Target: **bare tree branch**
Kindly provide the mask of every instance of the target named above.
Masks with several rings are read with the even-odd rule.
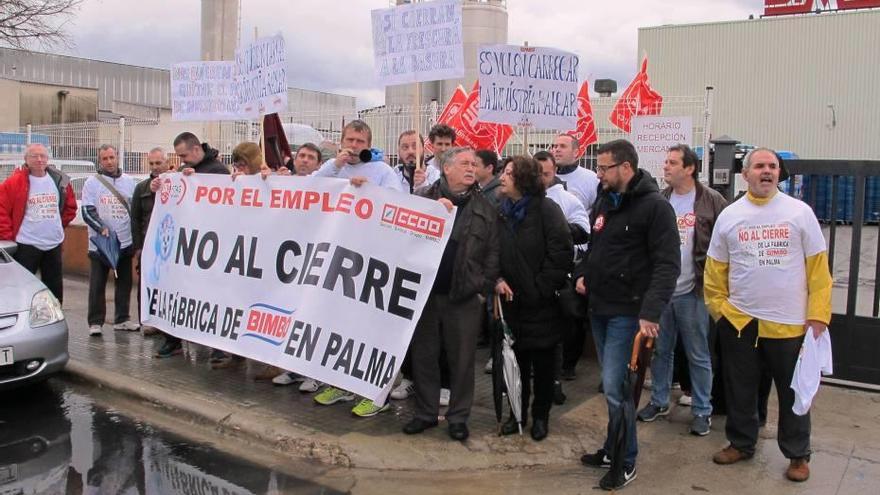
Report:
[[[70,46],[70,40],[65,28],[71,19],[83,0],[0,0],[0,44],[25,49],[35,45],[47,48],[58,45]]]

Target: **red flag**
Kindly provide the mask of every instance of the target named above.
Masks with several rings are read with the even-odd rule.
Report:
[[[450,98],[450,99],[438,117],[437,124],[445,124],[454,127],[453,120],[462,110],[462,108],[466,102],[468,96],[463,87],[460,84],[454,91]],[[425,145],[425,149],[427,153],[433,153],[433,149],[429,141]]]
[[[499,154],[513,134],[513,128],[508,125],[483,122],[478,120],[479,82],[475,81],[473,88],[460,112],[452,117],[453,122],[448,124],[456,130],[456,143],[462,145],[471,147],[476,150],[481,149],[490,149]]]
[[[640,71],[616,102],[609,116],[610,122],[625,132],[629,132],[631,128],[631,120],[634,115],[660,115],[663,97],[649,86],[647,71],[647,56],[642,62]]]
[[[583,156],[586,150],[589,145],[598,141],[597,132],[591,104],[589,97],[589,83],[585,80],[582,84],[578,94],[578,121],[576,130],[570,133],[578,140],[579,146],[577,157]]]

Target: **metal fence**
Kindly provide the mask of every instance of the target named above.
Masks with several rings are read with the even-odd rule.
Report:
[[[158,146],[172,152],[171,140],[179,131],[189,130],[220,151],[220,159],[228,164],[233,147],[242,141],[259,141],[260,125],[258,121],[204,122],[179,123],[153,120],[119,119],[92,122],[28,127],[22,131],[48,136],[50,151],[54,159],[85,160],[97,164],[99,146],[104,142],[118,146],[123,168],[130,173],[148,174],[144,159],[147,151]],[[325,157],[333,156],[335,144],[340,142],[342,127],[353,119],[360,118],[370,125],[373,135],[373,147],[384,150],[388,163],[396,164],[397,139],[402,132],[418,127],[424,136],[436,121],[442,106],[435,102],[421,107],[379,107],[354,113],[308,112],[292,112],[279,115],[283,123],[305,125],[315,131],[313,141],[324,149]],[[706,133],[705,124],[708,111],[705,96],[664,97],[661,116],[690,116],[693,124],[693,145],[701,147]],[[549,148],[558,133],[569,129],[536,131],[518,127],[502,152],[503,156],[535,152]],[[630,136],[610,123],[608,118],[617,98],[596,98],[592,103],[599,143]],[[590,147],[582,160],[582,164],[592,168],[594,164],[596,145]],[[303,143],[290,138],[293,148]],[[170,152],[168,158],[177,159]]]

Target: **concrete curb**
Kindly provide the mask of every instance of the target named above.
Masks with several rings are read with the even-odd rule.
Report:
[[[214,426],[218,431],[236,436],[243,436],[249,441],[255,442],[287,454],[305,458],[341,467],[353,467],[352,459],[343,452],[342,446],[318,432],[308,431],[283,419],[223,403],[209,400],[205,397],[179,395],[166,388],[119,374],[71,358],[64,371],[74,379],[100,387],[105,387],[134,399],[148,402],[184,419],[199,423],[207,423]]]
[[[212,400],[210,393],[185,396],[163,386],[116,373],[80,360],[71,359],[64,372],[73,380],[91,386],[103,387],[138,401],[144,402],[182,420],[208,427],[220,433],[290,456],[319,462],[336,467],[406,471],[503,470],[572,465],[583,451],[583,445],[593,443],[597,432],[604,432],[604,419],[595,413],[605,407],[604,398],[599,402],[592,399],[554,420],[556,432],[542,442],[533,442],[526,431],[524,437],[499,437],[492,433],[472,434],[467,442],[462,443],[449,440],[443,427],[435,428],[417,436],[398,435],[374,435],[347,431],[336,435],[314,430],[250,404],[231,404],[222,399]]]

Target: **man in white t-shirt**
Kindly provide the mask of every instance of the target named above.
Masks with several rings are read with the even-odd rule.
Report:
[[[704,436],[710,433],[712,411],[711,398],[713,378],[709,339],[709,318],[703,298],[703,273],[707,251],[715,221],[727,203],[719,193],[701,184],[698,180],[699,158],[689,146],[682,144],[669,148],[663,167],[664,179],[669,186],[660,193],[669,200],[675,210],[680,239],[681,270],[672,299],[660,317],[660,332],[656,342],[651,368],[653,380],[651,400],[638,414],[638,420],[649,422],[669,413],[668,407],[676,342],[680,337],[687,359],[691,381],[692,413],[693,417],[689,430],[693,435]]]
[[[809,478],[810,440],[810,415],[798,416],[792,411],[794,393],[790,386],[803,339],[808,330],[815,337],[826,331],[831,317],[832,279],[829,270],[825,240],[815,215],[808,205],[779,191],[777,187],[782,166],[778,155],[770,149],[758,148],[749,153],[743,162],[743,176],[748,184],[748,193],[725,209],[718,218],[712,236],[705,269],[704,295],[709,313],[717,321],[727,410],[726,435],[730,445],[712,456],[716,464],[731,464],[753,457],[757,443],[759,426],[757,402],[761,370],[766,369],[772,375],[779,401],[779,414],[777,440],[781,451],[790,461],[785,477],[793,481],[804,481]]]
[[[64,239],[64,229],[76,215],[76,199],[67,175],[49,166],[48,150],[41,144],[31,144],[26,149],[24,166],[15,170],[11,176],[0,185],[0,240],[16,241],[17,245],[14,257],[19,263],[33,273],[40,272],[42,280],[60,302],[63,298],[63,284],[61,247]]]
[[[364,151],[371,152],[372,136],[371,130],[367,124],[360,120],[353,120],[343,128],[342,133],[340,150],[335,158],[327,160],[312,176],[319,177],[327,177],[348,179],[352,184],[358,186],[368,182],[373,184],[400,192],[404,192],[399,179],[392,168],[380,158],[373,157],[366,161],[360,160],[360,154]]]
[[[566,133],[558,134],[551,149],[557,168],[557,176],[566,183],[568,191],[580,200],[589,216],[598,194],[599,181],[596,173],[586,168],[579,166],[577,162],[579,145],[576,137]]]
[[[81,203],[83,219],[89,228],[89,248],[90,270],[88,312],[89,333],[93,336],[100,336],[106,316],[106,305],[105,290],[110,269],[105,263],[91,239],[96,236],[109,236],[110,231],[115,232],[120,244],[120,249],[116,272],[114,299],[115,303],[114,330],[138,331],[141,325],[130,320],[130,298],[132,286],[132,258],[133,254],[130,205],[136,183],[131,177],[123,173],[118,164],[117,150],[113,145],[104,144],[99,149],[99,170],[97,175],[88,178],[83,186]]]

